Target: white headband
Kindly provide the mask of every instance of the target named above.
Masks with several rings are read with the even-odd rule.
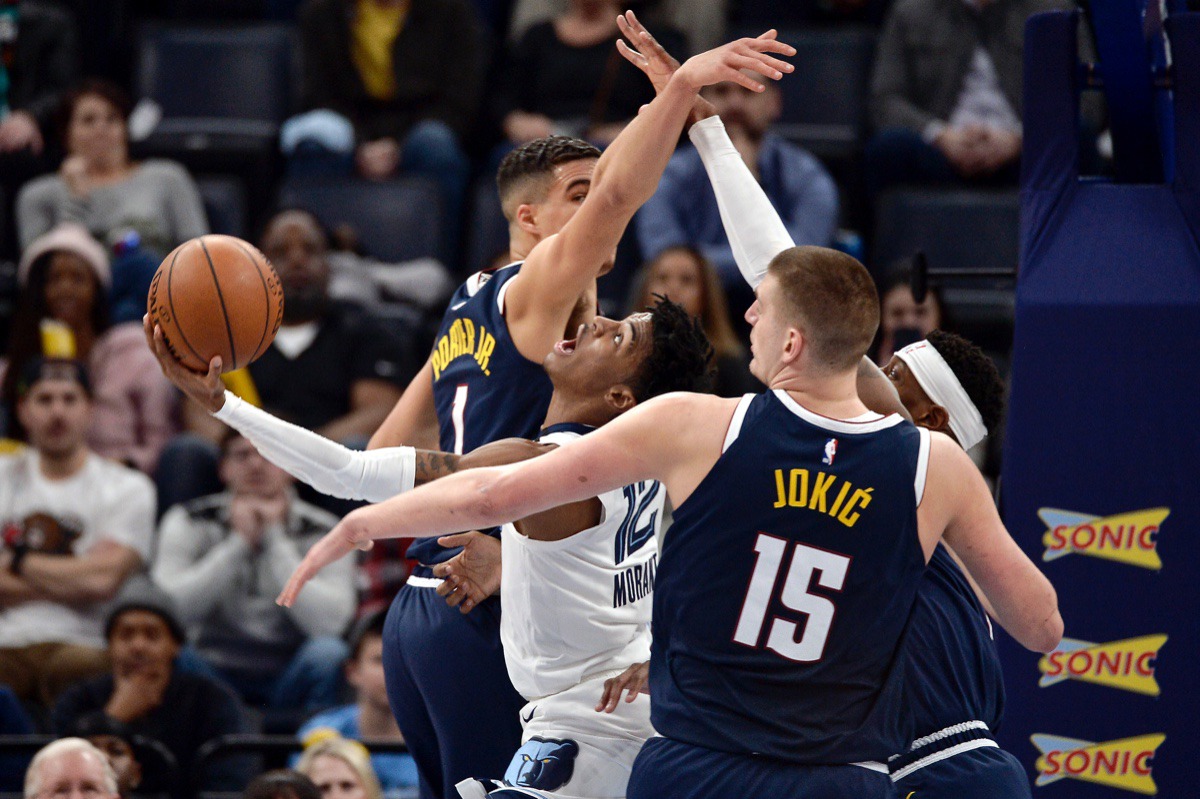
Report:
[[[968,450],[984,439],[988,432],[976,407],[950,367],[935,347],[924,340],[908,345],[894,354],[906,364],[921,387],[933,402],[945,408],[949,416],[949,426],[963,449]]]

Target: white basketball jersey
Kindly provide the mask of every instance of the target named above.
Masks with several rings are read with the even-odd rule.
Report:
[[[600,524],[559,541],[535,541],[520,534],[511,523],[502,527],[502,595],[501,636],[509,675],[515,688],[528,700],[559,693],[603,672],[618,672],[649,657],[652,592],[658,556],[656,534],[662,518],[665,492],[657,482],[646,481],[601,495],[602,513]],[[540,441],[563,445],[590,429],[581,425],[555,425],[543,432]]]

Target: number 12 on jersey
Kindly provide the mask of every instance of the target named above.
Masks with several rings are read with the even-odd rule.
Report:
[[[821,660],[836,610],[833,600],[810,592],[816,572],[816,585],[838,592],[844,585],[851,557],[765,534],[759,533],[755,546],[757,558],[733,640],[750,648],[759,648],[764,626],[770,624],[765,647],[790,660],[801,662],[815,662]],[[797,641],[798,622],[778,616],[768,618],[767,614],[789,544],[792,550],[791,562],[779,594],[780,601],[784,607],[806,615],[802,633]]]

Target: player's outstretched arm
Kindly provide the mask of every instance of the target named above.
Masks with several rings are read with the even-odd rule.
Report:
[[[983,478],[960,446],[944,435],[933,432],[924,499],[918,510],[922,539],[927,554],[931,553],[941,532],[993,606],[995,619],[1020,643],[1032,651],[1049,652],[1060,642],[1063,631],[1063,621],[1058,609],[1056,592],[1049,581],[1017,545],[1001,521]]]
[[[700,156],[713,187],[722,221],[740,272],[751,287],[755,289],[765,276],[769,263],[778,253],[795,245],[784,223],[728,136],[713,106],[699,97],[692,111],[692,125],[688,133]],[[663,91],[680,65],[630,12],[618,19],[618,25],[634,47],[618,41],[618,48],[626,59],[643,71],[659,93]]]
[[[642,109],[603,154],[593,175],[591,188],[581,208],[557,235],[545,239],[531,251],[506,297],[506,314],[517,348],[528,358],[540,361],[562,334],[561,323],[610,257],[633,214],[653,193],[671,155],[699,88],[728,80],[761,91],[761,85],[739,71],[745,68],[776,80],[793,67],[770,54],[793,55],[795,49],[774,39],[774,31],[757,38],[743,38],[694,57],[676,71],[656,99]]]
[[[651,399],[598,430],[543,456],[514,465],[463,471],[387,501],[352,512],[311,549],[279,597],[280,604],[289,605],[306,582],[326,565],[357,549],[368,549],[375,538],[426,537],[498,525],[569,503],[581,501],[641,480],[656,479],[663,483],[676,506],[686,498],[717,460],[726,429],[738,401],[702,395],[671,394]]]

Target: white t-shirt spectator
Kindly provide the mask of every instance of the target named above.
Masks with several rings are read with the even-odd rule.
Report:
[[[23,533],[33,552],[81,556],[105,540],[121,544],[135,550],[146,564],[149,560],[154,528],[155,492],[153,484],[144,474],[90,453],[84,467],[75,475],[65,480],[47,480],[41,473],[37,450],[28,449],[13,455],[0,456],[0,530],[6,538]],[[32,601],[0,609],[0,647],[21,647],[44,642],[61,642],[101,648],[105,645],[102,628],[110,603],[95,603],[77,607],[48,601]]]

